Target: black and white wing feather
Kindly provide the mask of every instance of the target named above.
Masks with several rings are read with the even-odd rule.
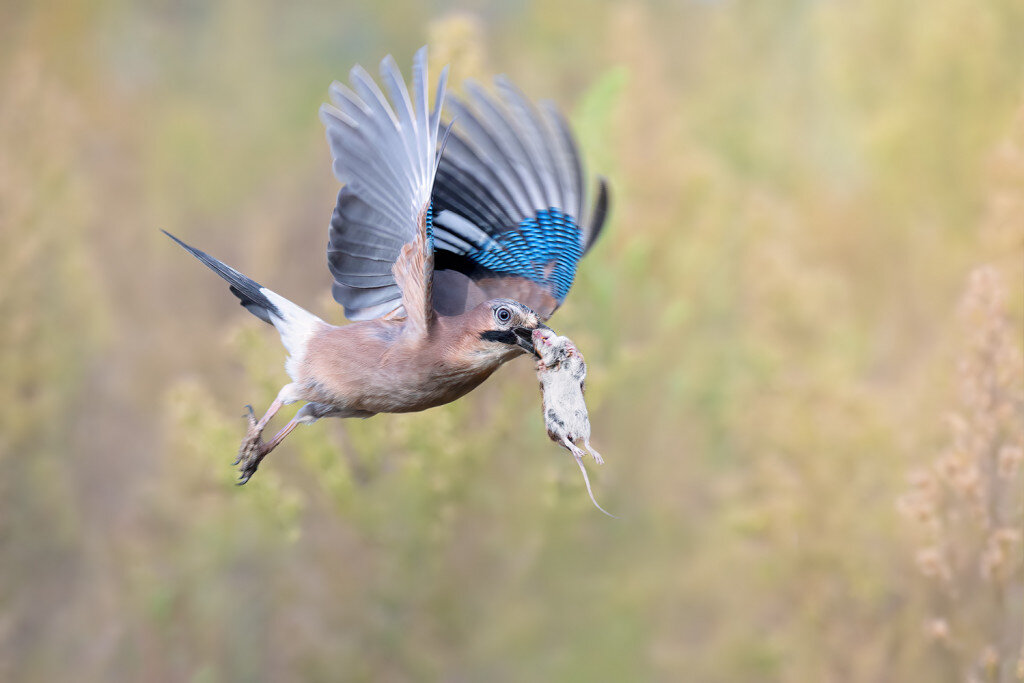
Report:
[[[542,103],[538,109],[505,77],[495,78],[497,98],[473,82],[466,82],[467,101],[451,98],[447,101],[454,125],[445,153],[441,158],[433,191],[435,263],[433,299],[439,312],[455,315],[484,300],[497,297],[515,298],[533,309],[546,320],[563,301],[574,280],[577,264],[601,232],[607,211],[607,186],[599,180],[597,195],[588,216],[584,216],[585,191],[583,170],[576,144],[565,120],[551,103]]]
[[[408,317],[414,328],[428,324],[431,313],[430,280],[433,269],[431,194],[435,175],[440,111],[447,80],[447,68],[439,78],[433,111],[428,111],[427,55],[425,46],[414,57],[412,90],[410,94],[394,59],[388,56],[380,64],[380,77],[391,101],[363,67],[357,66],[350,71],[350,88],[336,81],[330,88],[331,105],[323,104],[320,111],[333,159],[333,172],[343,184],[329,229],[328,262],[334,281],[332,292],[350,320],[363,320],[381,317]]]

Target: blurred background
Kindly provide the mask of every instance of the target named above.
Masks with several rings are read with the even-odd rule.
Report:
[[[6,1],[0,32],[0,681],[1007,681],[1024,679],[1024,580],[1022,576],[1024,217],[1024,7],[1018,0],[862,0],[755,0],[496,2],[28,2]],[[263,410],[286,380],[278,335],[237,306],[224,284],[158,232],[167,228],[332,322],[343,320],[330,295],[324,248],[337,188],[317,112],[331,82],[392,52],[406,71],[414,51],[429,42],[433,69],[450,62],[454,83],[505,72],[532,97],[555,99],[574,123],[591,171],[608,175],[614,192],[611,222],[552,324],[585,351],[594,442],[608,464],[590,468],[598,500],[622,519],[609,519],[591,507],[573,459],[546,439],[532,363],[517,360],[465,399],[427,413],[322,423],[296,431],[243,489],[233,485],[245,403]]]

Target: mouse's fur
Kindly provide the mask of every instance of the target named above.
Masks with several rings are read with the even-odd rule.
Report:
[[[598,464],[603,464],[603,458],[590,444],[591,427],[584,397],[586,366],[583,355],[567,337],[557,335],[549,329],[540,328],[533,332],[534,347],[539,357],[536,367],[541,390],[544,420],[549,438],[570,451],[576,459],[584,477],[590,497],[597,508],[613,517],[599,506],[594,498],[582,460],[588,451]],[[581,441],[586,451],[577,446]]]

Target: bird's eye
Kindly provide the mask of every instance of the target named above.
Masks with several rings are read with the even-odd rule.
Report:
[[[501,323],[508,323],[512,317],[512,313],[510,309],[504,306],[501,306],[495,310],[495,318]]]

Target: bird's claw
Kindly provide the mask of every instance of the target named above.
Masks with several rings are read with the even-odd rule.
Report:
[[[243,441],[240,447],[238,457],[233,465],[239,465],[239,485],[245,484],[250,479],[257,469],[265,454],[265,445],[258,434],[248,436]]]
[[[262,434],[251,406],[245,406],[248,410],[247,418],[249,423],[247,435],[240,444],[238,455],[236,459],[232,464],[239,467],[239,478],[238,485],[243,485],[251,478],[266,453],[265,445],[261,438]]]
[[[251,405],[246,405],[247,413],[244,417],[248,419],[248,431],[240,446],[238,455],[232,465],[236,467],[246,456],[248,451],[252,448],[253,444],[260,441],[262,432],[258,427],[258,423]]]

